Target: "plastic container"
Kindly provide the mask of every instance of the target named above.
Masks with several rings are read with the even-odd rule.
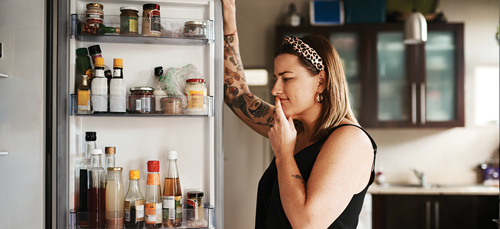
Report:
[[[163,114],[182,114],[182,99],[181,97],[173,96],[169,96],[161,99],[161,103],[163,107]]]
[[[207,90],[205,84],[205,79],[190,79],[186,80],[185,94],[187,99],[187,103],[186,112],[189,114],[206,114],[207,105],[206,98],[207,94]]]
[[[195,37],[199,38],[203,37],[206,38],[207,29],[206,28],[206,23],[202,21],[186,21],[184,25],[184,37]]]

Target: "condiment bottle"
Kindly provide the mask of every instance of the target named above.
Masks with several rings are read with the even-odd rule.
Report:
[[[151,160],[147,162],[148,168],[148,173],[146,187],[145,212],[145,228],[161,228],[162,224],[162,198],[160,182],[159,167],[159,160]]]
[[[115,161],[116,147],[105,147],[105,159],[104,163],[105,177],[106,183],[108,180],[108,168],[113,167],[115,167]]]
[[[108,175],[108,180],[106,184],[106,229],[123,229],[124,211],[124,191],[122,179],[122,167],[107,167]]]
[[[188,114],[206,114],[206,109],[207,105],[206,102],[207,90],[205,86],[205,79],[190,79],[186,80],[185,94],[187,99],[187,105],[186,110]]]
[[[91,167],[88,171],[88,206],[89,228],[105,228],[105,207],[106,203],[105,180],[104,178],[105,174],[104,170],[101,166],[101,161],[102,149],[93,149],[91,153]]]
[[[87,204],[88,204],[87,196],[88,194],[88,171],[91,167],[91,154],[92,150],[96,149],[96,132],[90,131],[85,133],[86,147],[85,155],[84,156],[79,164],[79,212],[83,212],[86,213],[88,210]],[[88,220],[88,215],[86,214],[78,214],[78,221],[80,222],[80,226],[87,226]]]
[[[92,59],[92,62],[94,66],[94,68],[96,67],[95,64],[96,64],[95,61],[96,58],[101,57],[102,59],[102,52],[99,45],[88,46],[89,53]],[[110,68],[106,65],[104,65],[104,75],[108,80],[108,81],[112,78],[112,74]],[[108,84],[109,86],[109,81]]]
[[[81,76],[83,75],[87,75],[89,82],[92,77],[93,77],[93,73],[91,60],[88,54],[88,52],[87,48],[78,48],[76,51],[77,58],[76,59],[76,72],[75,77],[76,75],[75,82],[75,91],[79,90],[78,89],[82,84],[82,80]]]
[[[107,87],[107,80],[104,76],[104,59],[98,56],[95,60],[95,76],[92,81],[91,92],[91,99],[93,111],[99,113],[103,113],[107,112],[107,96],[108,92]]]
[[[123,60],[119,58],[114,58],[114,72],[113,77],[110,82],[110,112],[115,113],[126,113],[126,86],[123,77]]]
[[[181,188],[177,166],[177,151],[173,151],[169,150],[167,153],[167,171],[165,179],[164,187],[163,200],[163,223],[164,227],[176,227],[181,226],[182,222],[182,207],[181,203],[182,195]]]
[[[140,190],[139,185],[139,180],[140,170],[129,170],[129,187],[127,193],[125,197],[125,216],[124,225],[126,229],[139,229],[144,227],[144,197]]]
[[[82,83],[78,89],[77,92],[77,113],[80,114],[90,114],[91,112],[91,108],[90,99],[91,97],[90,88],[88,85],[87,75],[82,75]]]
[[[144,4],[143,7],[143,15],[142,32],[141,36],[153,36],[160,37],[161,35],[161,24],[160,9],[160,5],[156,4]]]
[[[153,92],[155,96],[155,108],[157,113],[161,113],[165,110],[161,102],[161,99],[167,97],[167,93],[165,90],[166,86],[164,82],[162,81],[163,79],[163,69],[160,65],[160,67],[156,67],[154,70],[155,78],[158,77],[158,79],[154,81],[156,81],[157,82],[156,87]]]

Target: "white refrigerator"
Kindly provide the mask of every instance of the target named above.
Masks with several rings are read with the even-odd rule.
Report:
[[[0,111],[0,222],[0,228],[77,228],[75,211],[78,206],[78,164],[85,153],[85,131],[97,131],[97,148],[116,147],[116,167],[123,167],[122,181],[126,190],[128,186],[128,170],[140,170],[140,189],[145,194],[148,159],[160,160],[160,178],[164,180],[168,150],[178,151],[178,166],[183,196],[182,203],[186,204],[186,193],[190,191],[203,191],[205,204],[209,210],[209,226],[204,228],[223,228],[223,152],[222,148],[223,64],[222,6],[220,0],[163,0],[155,1],[133,0],[108,0],[96,1],[80,0],[28,1],[7,0],[0,2]],[[154,78],[154,68],[160,66],[166,71],[171,67],[180,68],[188,64],[194,65],[206,81],[208,109],[205,115],[171,115],[103,114],[79,115],[75,113],[75,85],[76,49],[97,44],[101,47],[104,63],[112,69],[114,57],[123,59],[123,77],[127,88],[142,86],[150,86]],[[86,3],[102,3],[105,26],[119,27],[120,6],[131,6],[139,9],[139,32],[142,24],[142,5],[149,3],[159,4],[162,24],[169,22],[180,24],[186,21],[204,21],[207,26],[206,38],[120,36],[108,35],[78,35],[75,18],[85,21]],[[16,14],[17,9],[26,9],[28,14],[21,16]]]

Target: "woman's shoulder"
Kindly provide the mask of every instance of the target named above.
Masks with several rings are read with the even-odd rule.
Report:
[[[348,121],[343,121],[339,126],[334,127],[329,131],[329,135],[326,137],[324,145],[326,146],[348,148],[355,149],[359,149],[368,148],[373,149],[374,147],[371,137],[358,125],[357,125],[352,122],[347,120]]]

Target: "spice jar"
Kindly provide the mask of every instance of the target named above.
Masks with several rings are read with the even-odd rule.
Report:
[[[139,17],[137,8],[129,6],[124,6],[120,7],[121,14],[120,15],[120,35],[138,35],[138,19]]]
[[[86,6],[87,10],[86,11],[86,22],[89,23],[93,23],[102,24],[103,22],[104,17],[103,14],[103,5],[98,3],[88,3]]]
[[[196,79],[190,79],[186,80],[185,94],[187,99],[187,103],[186,112],[189,114],[206,114],[206,110],[207,104],[206,102],[207,90],[205,86],[205,79],[194,78]]]
[[[153,93],[154,89],[151,87],[142,86],[144,87],[136,87],[130,88],[129,105],[130,113],[138,113],[147,114],[151,113],[155,111],[155,98]]]
[[[163,112],[163,114],[181,114],[182,112],[182,98],[175,96],[169,96],[161,99],[161,103],[164,109]]]
[[[204,220],[204,214],[203,209],[204,211],[203,204],[203,199],[204,193],[201,191],[192,191],[187,193],[188,198],[187,201],[187,212],[186,219],[190,221],[195,221]]]
[[[186,21],[184,25],[184,36],[187,37],[206,37],[206,23],[202,21]]]
[[[161,35],[161,24],[160,9],[160,5],[156,4],[144,4],[143,7],[143,13],[142,32],[141,36],[153,36],[160,37]]]

